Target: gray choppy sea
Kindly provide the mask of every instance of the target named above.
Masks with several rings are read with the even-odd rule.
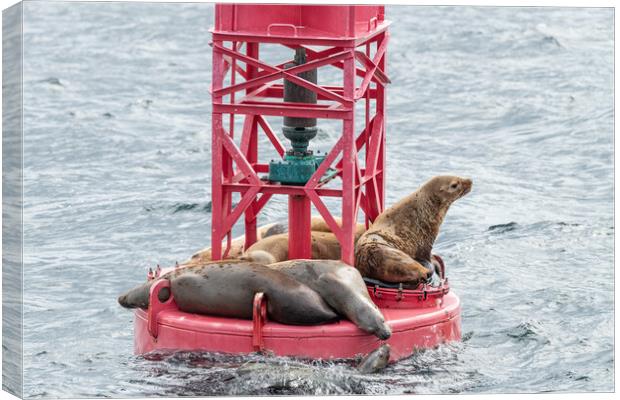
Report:
[[[389,6],[386,13],[393,22],[389,56],[387,194],[390,205],[435,174],[454,173],[474,178],[473,192],[452,206],[435,247],[446,260],[452,287],[461,296],[463,341],[420,352],[376,375],[361,376],[347,362],[323,363],[257,356],[241,357],[190,353],[133,356],[132,314],[115,303],[118,293],[143,280],[148,267],[179,262],[210,242],[210,84],[212,4],[26,2],[24,6],[24,339],[25,395],[29,397],[109,397],[238,394],[350,394],[546,392],[614,391],[613,146],[613,9],[438,7]],[[262,222],[286,217],[285,198],[269,203]],[[317,146],[333,144],[337,130],[323,122]]]

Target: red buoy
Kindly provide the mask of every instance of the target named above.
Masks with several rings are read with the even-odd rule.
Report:
[[[287,195],[289,200],[289,258],[310,258],[311,205],[316,208],[340,242],[342,261],[354,265],[354,237],[358,213],[361,208],[368,226],[385,208],[385,104],[388,79],[386,68],[389,21],[385,20],[384,6],[217,4],[213,30],[212,134],[212,259],[225,258],[230,248],[232,227],[244,215],[245,250],[256,241],[257,216],[273,195]],[[253,320],[245,320],[184,313],[177,308],[173,297],[161,304],[156,293],[169,283],[160,281],[151,287],[149,309],[135,311],[135,352],[141,354],[154,350],[197,350],[230,353],[271,352],[277,355],[327,359],[355,357],[378,348],[384,342],[346,320],[318,326],[291,326],[267,320],[265,300],[260,292],[255,295]],[[382,311],[393,333],[386,342],[390,344],[392,362],[410,355],[416,350],[460,339],[460,303],[443,275],[441,285],[410,290],[369,287],[370,296]],[[342,131],[336,142],[304,184],[288,184],[269,180],[270,164],[260,161],[258,150],[259,134],[264,134],[284,162],[289,154],[264,116],[286,117],[289,124],[299,123],[300,130],[319,119],[342,120]],[[307,81],[302,73],[328,66],[342,70],[342,83],[320,84],[314,75]],[[294,58],[274,66],[261,58],[261,45],[279,45]],[[325,197],[340,198],[342,222],[339,226],[323,201]],[[363,105],[361,131],[355,132],[356,108]],[[291,100],[291,84],[309,92]],[[235,118],[244,118],[240,137],[235,137]],[[233,208],[232,193],[241,194],[241,200]],[[287,132],[294,135],[296,127],[288,125]]]

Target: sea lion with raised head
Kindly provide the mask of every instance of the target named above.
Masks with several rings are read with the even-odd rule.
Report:
[[[455,176],[436,176],[425,183],[414,193],[402,199],[379,215],[368,230],[357,241],[355,253],[355,267],[361,272],[362,276],[387,282],[400,282],[413,289],[433,276],[434,269],[431,251],[446,213],[453,202],[470,192],[472,185],[472,180]]]
[[[386,367],[389,361],[391,349],[390,345],[386,343],[381,346],[375,350],[367,354],[358,364],[357,369],[362,373],[368,374],[369,373],[374,373],[379,371]]]
[[[291,260],[269,265],[268,267],[284,273],[314,290],[339,314],[349,319],[364,331],[375,335],[384,341],[391,336],[391,329],[385,322],[384,316],[371,299],[362,277],[358,270],[341,261],[333,260],[305,260]]]
[[[267,311],[269,318],[280,323],[296,325],[313,325],[329,322],[337,319],[337,315],[324,301],[319,294],[306,285],[297,281],[286,274],[259,264],[230,260],[183,267],[169,272],[154,280],[149,281],[129,291],[118,298],[118,302],[125,308],[148,308],[150,287],[159,279],[166,279],[170,281],[170,289],[179,309],[184,312],[246,319],[252,319],[253,311],[253,300],[256,293],[263,292],[267,299]],[[163,289],[159,295],[160,302],[169,299],[169,292]]]

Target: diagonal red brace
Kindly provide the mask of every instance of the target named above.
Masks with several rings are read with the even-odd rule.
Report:
[[[245,81],[245,82],[212,91],[215,95],[224,96],[241,90],[255,87],[261,84],[273,81],[280,78],[284,75],[290,81],[333,100],[345,105],[350,105],[352,101],[296,76],[297,74],[303,72],[342,60],[352,55],[350,51],[343,51],[329,56],[325,58],[312,61],[287,69],[278,68],[267,64],[256,59],[230,49],[215,44],[214,47],[224,54],[258,68],[262,68],[270,73],[266,75]]]

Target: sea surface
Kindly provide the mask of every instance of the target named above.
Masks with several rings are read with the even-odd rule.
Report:
[[[446,262],[452,289],[461,297],[463,341],[421,351],[375,375],[359,375],[352,362],[311,362],[255,355],[244,357],[191,353],[133,355],[133,316],[115,302],[120,293],[144,280],[148,267],[170,266],[210,243],[210,105],[212,4],[26,2],[24,6],[24,295],[24,395],[36,398],[299,394],[504,393],[614,391],[613,50],[613,9],[388,6],[385,14],[392,22],[387,72],[391,79],[387,104],[387,204],[392,204],[435,175],[450,173],[473,178],[474,191],[451,207],[434,248]],[[312,145],[327,150],[338,136],[338,126],[319,120],[321,131]],[[285,197],[269,202],[260,223],[287,218]],[[286,59],[292,53],[273,47],[265,56]],[[320,81],[334,75],[319,70]]]

